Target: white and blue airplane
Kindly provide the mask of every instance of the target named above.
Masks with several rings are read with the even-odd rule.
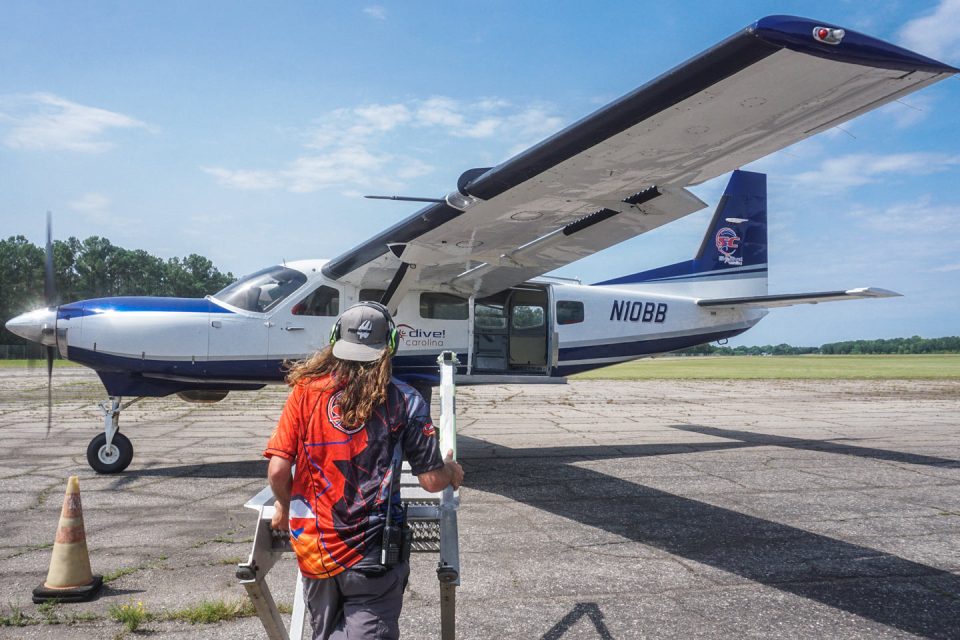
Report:
[[[959,70],[882,41],[826,23],[786,16],[770,15],[496,167],[464,171],[454,191],[333,260],[305,260],[267,267],[204,299],[125,297],[85,300],[32,311],[7,322],[8,329],[95,370],[105,387],[104,431],[91,441],[86,457],[101,474],[123,471],[133,458],[132,444],[118,429],[123,397],[178,396],[186,401],[215,402],[234,390],[252,390],[283,381],[283,361],[300,358],[325,345],[338,313],[360,300],[378,300],[394,312],[401,338],[395,361],[395,375],[422,387],[436,381],[436,359],[441,351],[455,351],[460,362],[458,384],[556,381],[569,374],[735,336],[755,325],[775,306],[898,295],[876,288],[770,295],[767,289],[767,216],[765,176],[737,168],[951,75]],[[732,171],[732,176],[694,259],[593,284],[542,276],[557,268],[692,213],[707,206],[686,188]]]

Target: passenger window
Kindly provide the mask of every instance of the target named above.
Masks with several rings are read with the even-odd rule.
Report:
[[[370,301],[379,303],[386,291],[381,289],[361,289],[359,293],[359,302],[365,302]]]
[[[577,301],[558,301],[556,305],[556,314],[557,324],[561,325],[581,323],[584,322],[584,303]]]
[[[487,329],[506,329],[506,319],[504,309],[502,305],[483,305],[478,302],[475,306],[475,315],[474,326],[478,328]]]
[[[425,292],[420,295],[420,317],[427,319],[458,320],[466,320],[468,316],[468,303],[466,299],[452,294],[442,293]]]
[[[514,329],[520,330],[537,328],[544,324],[544,311],[543,307],[526,305],[517,305],[512,307],[512,313],[511,324]]]
[[[314,316],[337,316],[339,313],[339,292],[335,289],[325,285],[318,288],[302,301],[295,305],[292,311],[293,315]]]

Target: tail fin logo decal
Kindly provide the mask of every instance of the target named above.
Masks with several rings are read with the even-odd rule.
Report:
[[[740,247],[740,241],[741,239],[733,229],[729,227],[723,227],[716,233],[715,240],[715,245],[717,249],[721,254],[720,261],[731,266],[741,266],[743,263],[743,258],[733,256]]]

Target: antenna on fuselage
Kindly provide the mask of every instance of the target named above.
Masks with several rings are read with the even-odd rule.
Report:
[[[445,199],[430,198],[422,197],[399,196],[397,195],[390,196],[372,195],[366,195],[363,197],[368,199],[391,200],[396,201],[417,202],[440,203],[446,203]]]

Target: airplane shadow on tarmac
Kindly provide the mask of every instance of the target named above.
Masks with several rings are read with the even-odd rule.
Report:
[[[268,462],[265,458],[260,460],[231,461],[197,464],[147,467],[136,469],[129,469],[123,473],[123,477],[133,479],[147,477],[180,477],[203,478],[262,478],[266,484]]]
[[[649,487],[577,466],[570,463],[602,459],[664,455],[766,445],[822,450],[862,457],[944,467],[960,466],[957,460],[901,453],[832,442],[798,439],[688,425],[672,425],[676,428],[740,441],[719,443],[631,445],[513,449],[460,435],[459,447],[468,475],[467,486],[509,498],[559,516],[627,538],[785,592],[807,598],[891,627],[929,638],[955,638],[960,617],[960,577],[946,571],[879,551]],[[543,477],[553,478],[545,488]],[[533,492],[531,483],[539,483]]]

